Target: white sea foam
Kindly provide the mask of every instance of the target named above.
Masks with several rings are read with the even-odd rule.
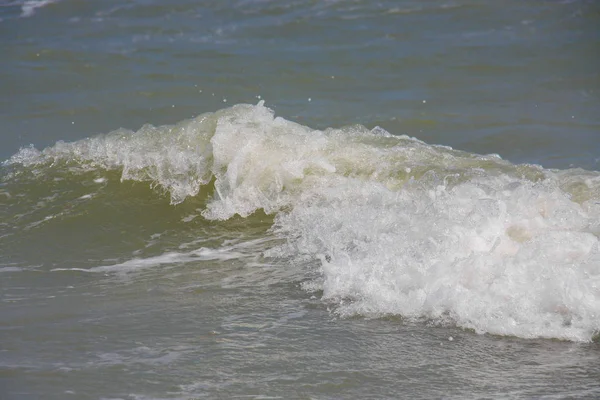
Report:
[[[575,203],[552,182],[516,182],[506,177],[491,178],[487,177],[450,187],[417,188],[393,192],[378,183],[367,183],[351,180],[320,193],[319,198],[296,206],[293,210],[278,217],[277,229],[280,234],[298,239],[279,249],[278,253],[297,257],[302,254],[313,254],[321,257],[322,279],[309,285],[323,290],[323,297],[339,304],[337,311],[340,315],[380,316],[390,314],[452,322],[480,332],[527,337],[549,337],[576,340],[589,340],[600,327],[600,255],[598,237],[588,230],[589,225],[599,219],[598,209],[591,214]]]
[[[23,3],[21,7],[22,12],[20,17],[30,17],[34,15],[36,9],[44,7],[50,4],[57,2],[61,0],[28,0]]]
[[[9,272],[21,272],[25,270],[25,269],[18,267],[6,266],[8,267],[0,267],[0,273]]]
[[[224,241],[220,247],[204,247],[194,248],[190,250],[183,250],[194,246],[195,242],[181,245],[179,251],[169,251],[156,256],[144,257],[137,257],[118,263],[108,264],[87,269],[77,268],[57,268],[50,270],[54,272],[74,271],[90,273],[94,273],[115,274],[124,276],[149,269],[160,267],[179,265],[187,263],[194,263],[206,261],[226,261],[238,259],[246,259],[250,260],[256,258],[256,253],[261,254],[257,249],[264,249],[264,244],[273,240],[273,238],[268,237],[243,241],[238,240],[234,241]]]
[[[247,216],[258,210],[276,214],[274,232],[287,242],[269,251],[267,255],[305,261],[315,260],[321,277],[305,285],[307,290],[322,290],[324,300],[332,303],[340,316],[359,315],[374,317],[390,314],[449,323],[481,332],[530,338],[545,337],[589,342],[600,328],[600,173],[580,170],[553,171],[530,165],[513,165],[496,156],[481,156],[425,144],[413,138],[393,136],[381,129],[369,130],[361,126],[317,131],[274,116],[261,102],[256,106],[240,105],[169,127],[146,126],[136,133],[123,130],[73,143],[59,143],[41,152],[26,148],[9,160],[9,164],[36,165],[60,161],[81,164],[91,168],[122,169],[122,179],[149,181],[169,192],[174,204],[199,193],[201,186],[214,182],[214,195],[201,215],[210,219],[228,219],[235,215]],[[140,269],[152,265],[237,255],[193,252],[170,253],[149,259],[136,259],[112,266],[98,267],[95,271]]]
[[[177,264],[182,264],[190,262],[196,262],[214,260],[227,260],[240,258],[244,257],[244,254],[235,252],[228,248],[215,249],[205,248],[201,248],[187,252],[167,252],[156,256],[144,258],[138,257],[119,263],[89,268],[90,269],[74,268],[58,268],[52,269],[53,272],[70,271],[76,271],[90,273],[115,273],[124,276],[131,273],[138,272],[146,269]]]
[[[126,273],[158,266],[164,265],[181,264],[189,262],[193,262],[213,260],[229,260],[243,257],[244,255],[227,248],[213,249],[204,247],[188,252],[168,252],[157,256],[145,258],[134,258],[121,263],[110,265],[95,267],[87,270],[91,272],[111,272]]]

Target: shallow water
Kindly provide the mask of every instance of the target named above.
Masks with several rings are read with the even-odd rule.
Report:
[[[0,4],[0,46],[5,57],[0,70],[0,194],[0,397],[10,399],[365,398],[592,398],[600,396],[600,170],[599,88],[600,10],[594,1],[468,2],[266,1],[82,2],[66,1],[13,1]]]

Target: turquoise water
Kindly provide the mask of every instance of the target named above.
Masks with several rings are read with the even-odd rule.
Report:
[[[0,397],[10,399],[381,398],[592,398],[600,396],[600,116],[600,8],[595,1],[256,1],[15,1],[0,3],[0,125]]]

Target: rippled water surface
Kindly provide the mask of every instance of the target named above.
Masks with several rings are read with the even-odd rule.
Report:
[[[390,398],[600,398],[600,7],[596,1],[420,1],[310,0],[144,1],[9,0],[0,3],[0,337],[0,399]]]

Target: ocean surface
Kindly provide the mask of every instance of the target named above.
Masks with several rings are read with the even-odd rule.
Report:
[[[30,1],[0,1],[0,399],[426,399],[600,399],[600,2],[593,0],[396,0],[174,0]]]

